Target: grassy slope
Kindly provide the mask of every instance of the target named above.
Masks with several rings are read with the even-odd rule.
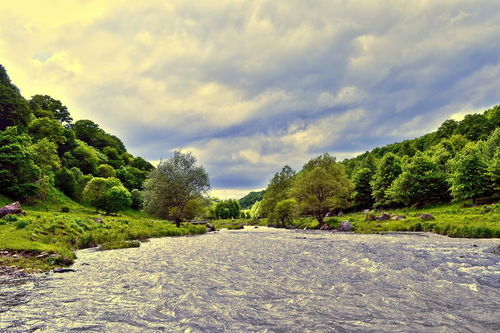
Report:
[[[354,227],[354,231],[360,233],[377,233],[393,231],[426,231],[446,235],[453,237],[472,238],[500,238],[500,204],[492,205],[487,206],[492,210],[486,213],[483,206],[464,208],[462,202],[460,202],[419,209],[398,209],[386,211],[393,215],[404,215],[407,217],[403,220],[371,221],[365,221],[365,214],[360,212],[347,214],[341,217],[328,218],[326,221],[332,228],[337,228],[339,223],[344,220],[350,221]],[[225,228],[234,229],[238,225],[266,225],[267,221],[264,219],[257,222],[252,222],[249,220],[218,220],[212,221],[217,228]],[[318,222],[313,217],[301,217],[293,220],[293,226],[301,229],[305,228],[314,229],[318,227]],[[428,213],[433,215],[435,219],[426,221],[421,221],[420,214]]]
[[[151,237],[176,236],[205,233],[205,226],[186,226],[179,228],[169,222],[152,218],[143,213],[131,210],[125,212],[118,216],[102,216],[95,213],[92,209],[80,205],[54,190],[47,201],[39,203],[31,207],[24,206],[28,216],[12,215],[0,219],[0,251],[8,250],[9,254],[0,255],[0,265],[13,265],[31,270],[46,270],[58,265],[70,264],[75,258],[73,251],[77,249],[104,245],[103,248],[109,249],[133,246],[137,246],[137,242],[129,242],[133,240],[144,240]],[[0,204],[6,204],[12,202],[8,198],[0,196]],[[70,213],[64,213],[60,211],[62,207],[70,207]],[[103,222],[94,221],[98,216]],[[41,253],[42,257],[36,258]]]

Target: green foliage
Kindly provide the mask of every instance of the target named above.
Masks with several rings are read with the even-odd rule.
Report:
[[[491,190],[491,184],[490,177],[488,177],[488,167],[481,149],[481,143],[469,143],[464,148],[455,158],[452,162],[453,170],[454,170],[450,177],[451,183],[451,193],[454,198],[458,200],[470,199],[474,199],[478,197],[484,196],[489,194]]]
[[[123,210],[131,205],[132,201],[130,192],[126,188],[121,185],[117,186],[114,186],[107,190],[104,196],[104,205],[103,209],[108,213],[116,213]]]
[[[97,151],[85,143],[81,141],[77,141],[78,146],[71,152],[66,152],[63,157],[63,165],[68,168],[75,167],[79,168],[84,174],[96,174],[99,161]]]
[[[240,206],[239,201],[232,199],[227,199],[229,200],[224,200],[217,203],[214,210],[214,214],[216,219],[236,219],[240,218],[241,213],[240,212]]]
[[[65,128],[56,120],[50,119],[46,117],[34,119],[29,126],[29,133],[35,142],[43,139],[47,139],[57,144],[62,144],[66,143],[67,139],[67,133]]]
[[[127,189],[131,190],[135,189],[139,189],[139,190],[143,189],[144,183],[148,176],[149,172],[143,171],[131,166],[125,166],[116,170],[116,175]]]
[[[141,191],[137,189],[133,189],[131,192],[131,198],[132,202],[131,204],[131,208],[138,210],[142,209],[143,205],[143,196]]]
[[[414,204],[421,205],[427,202],[441,202],[449,200],[449,195],[448,191],[449,185],[446,179],[446,175],[441,171],[436,163],[422,153],[418,153],[411,161],[403,166],[403,171],[393,183],[389,191],[394,199],[403,203],[408,206]]]
[[[293,179],[295,175],[295,171],[287,165],[284,166],[280,172],[275,174],[271,180],[268,186],[265,194],[262,200],[260,205],[260,209],[262,216],[267,217],[274,223],[274,218],[273,214],[276,204],[280,201],[289,198]]]
[[[105,146],[102,151],[108,158],[108,162],[113,168],[117,169],[123,166],[124,166],[124,161],[122,157],[119,153],[117,149],[113,147]]]
[[[490,159],[494,157],[496,153],[500,152],[500,127],[495,129],[489,137],[484,146],[484,151],[485,157],[486,159]]]
[[[262,191],[255,192],[253,191],[249,193],[245,196],[243,198],[239,199],[240,206],[244,209],[249,209],[255,202],[260,201],[263,199],[266,192],[266,190],[262,190]]]
[[[258,219],[262,217],[261,204],[262,201],[258,201],[254,203],[250,209],[249,214],[251,219]]]
[[[114,177],[116,177],[116,172],[114,168],[110,165],[106,164],[101,164],[97,169],[97,176],[105,178]]]
[[[113,211],[113,207],[109,207],[110,202],[107,200],[106,195],[108,191],[114,187],[118,187],[122,186],[121,182],[116,178],[108,178],[94,177],[87,183],[83,191],[82,197],[83,201],[87,203],[98,210],[102,210],[108,212]]]
[[[353,188],[352,184],[346,176],[343,166],[335,161],[335,158],[328,154],[324,154],[307,162],[300,174],[299,172],[294,180],[292,193],[297,200],[300,210],[304,213],[309,213],[315,216],[319,223],[320,227],[323,225],[325,214],[329,211],[336,208],[346,207]]]
[[[66,106],[63,105],[61,101],[55,99],[47,95],[36,95],[31,98],[29,102],[29,106],[32,111],[37,118],[44,117],[49,117],[63,123],[63,122],[70,123],[73,121],[68,110]]]
[[[389,152],[383,156],[371,183],[372,189],[372,195],[375,202],[374,206],[378,207],[382,207],[389,206],[393,204],[392,198],[388,191],[391,186],[393,182],[402,172],[400,159],[394,154]]]
[[[297,212],[297,203],[295,199],[286,199],[277,203],[275,209],[275,213],[276,218],[279,222],[278,226],[282,227],[286,227],[291,223]]]
[[[34,164],[34,154],[31,145],[31,140],[29,136],[19,133],[16,127],[10,127],[0,132],[0,193],[8,195],[15,199],[22,199],[33,195],[37,193],[39,188],[35,183],[40,177],[40,169]]]
[[[354,188],[352,196],[353,201],[353,205],[358,208],[371,208],[373,205],[372,189],[370,183],[372,180],[374,173],[371,169],[367,168],[362,168],[357,171],[353,176],[353,180]]]
[[[0,67],[0,131],[10,126],[17,126],[20,128],[26,128],[30,120],[31,112],[25,99],[21,95],[18,88],[12,84],[4,68],[1,64]]]
[[[158,167],[151,172],[144,185],[144,209],[151,214],[161,218],[174,220],[180,227],[180,222],[187,217],[186,205],[191,200],[199,198],[208,191],[210,187],[208,175],[203,167],[196,165],[196,159],[192,153],[184,153],[178,150],[174,152],[173,157],[159,163]]]
[[[492,124],[486,116],[481,114],[470,114],[466,115],[462,121],[460,121],[455,131],[456,134],[461,134],[469,140],[474,141],[482,140],[486,140],[491,132],[494,128],[494,124]]]
[[[458,122],[456,120],[450,119],[445,121],[444,121],[438,129],[436,133],[436,134],[439,139],[448,138],[452,135],[453,135],[456,130],[458,126]]]
[[[145,171],[150,171],[154,169],[154,166],[150,163],[141,157],[135,157],[131,162],[131,166],[140,170]]]
[[[43,175],[48,175],[61,169],[61,161],[58,155],[57,150],[57,146],[54,142],[50,141],[45,137],[37,142],[31,147],[33,151],[33,158],[35,163],[40,169]]]
[[[116,149],[120,155],[126,151],[126,150],[121,140],[114,136],[107,133],[103,130],[97,124],[90,120],[78,120],[71,126],[75,132],[76,138],[87,143],[89,145],[99,149],[103,149],[108,146]]]

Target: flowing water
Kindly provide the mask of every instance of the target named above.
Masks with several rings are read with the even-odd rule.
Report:
[[[56,331],[121,332],[356,332],[500,332],[500,256],[490,251],[500,243],[498,239],[483,240],[457,239],[424,233],[369,235],[279,230],[262,228],[238,231],[223,231],[200,236],[154,239],[138,248],[101,252],[90,249],[77,252],[78,259],[74,266],[75,272],[27,277],[0,279],[0,332]]]

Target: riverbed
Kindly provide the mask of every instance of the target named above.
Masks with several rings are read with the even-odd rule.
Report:
[[[59,274],[51,273],[0,280],[0,331],[13,332],[45,331],[128,332],[358,332],[500,332],[500,256],[490,250],[500,244],[500,239],[455,239],[427,233],[399,233],[380,235],[349,234],[314,231],[298,231],[248,227],[244,230],[215,232],[199,236],[153,239],[137,248],[101,252],[91,249],[78,251],[75,272]]]

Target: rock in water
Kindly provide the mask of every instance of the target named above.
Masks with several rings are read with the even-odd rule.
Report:
[[[338,230],[341,231],[347,232],[351,232],[353,228],[352,224],[348,221],[342,221],[339,225],[339,226]]]
[[[57,268],[53,269],[53,272],[56,273],[62,273],[71,272],[75,272],[75,270],[73,269],[68,268],[64,268],[60,267],[62,268]]]
[[[16,201],[17,202],[12,203],[1,208],[0,209],[0,217],[2,217],[11,214],[21,214],[22,212],[22,210],[20,202]]]

